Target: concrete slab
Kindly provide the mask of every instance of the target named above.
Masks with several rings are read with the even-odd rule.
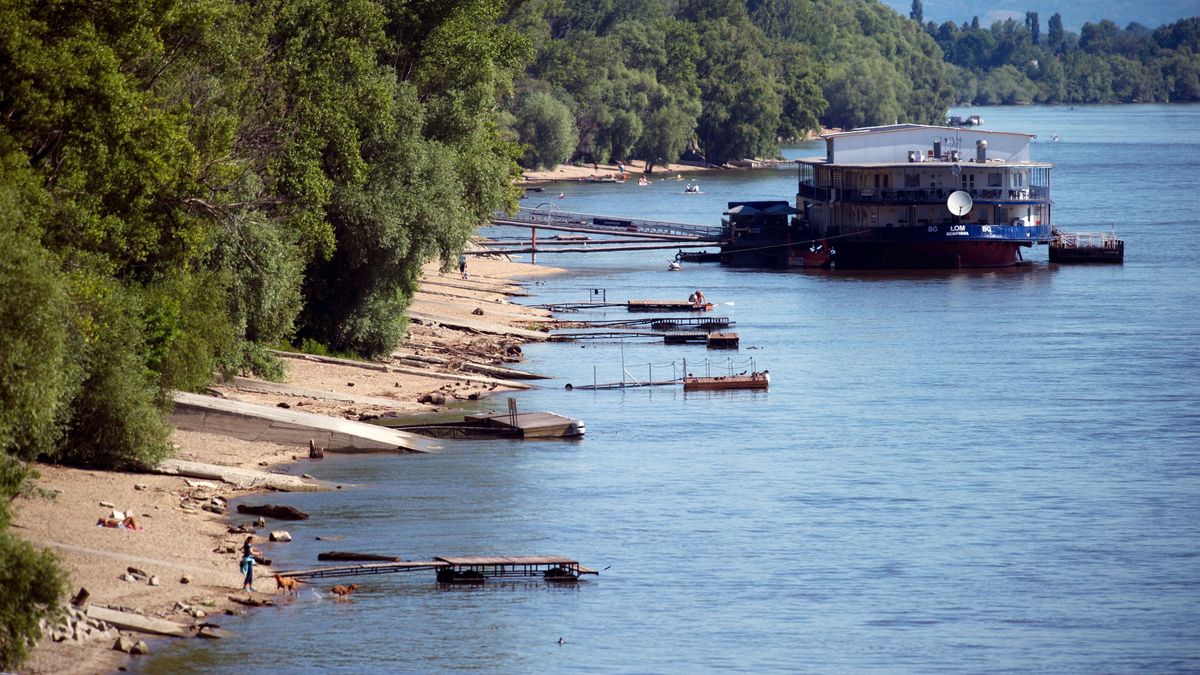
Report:
[[[413,322],[426,324],[434,323],[453,328],[469,330],[486,334],[508,335],[522,338],[533,341],[545,341],[549,339],[548,333],[513,327],[502,326],[482,321],[477,321],[410,311],[409,316]]]
[[[264,441],[286,445],[307,446],[309,439],[330,451],[397,451],[430,452],[440,450],[441,446],[431,439],[360,422],[286,409],[183,392],[174,392],[175,407],[171,420],[179,429],[232,436],[250,441]]]
[[[283,383],[277,383],[235,376],[223,383],[240,391],[267,394],[283,395],[296,397],[338,401],[363,405],[370,405],[386,407],[402,407],[403,403],[397,400],[383,397],[353,394],[316,389]]]

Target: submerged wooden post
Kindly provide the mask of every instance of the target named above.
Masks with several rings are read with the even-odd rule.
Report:
[[[537,228],[531,228],[531,264],[536,264],[537,240]]]

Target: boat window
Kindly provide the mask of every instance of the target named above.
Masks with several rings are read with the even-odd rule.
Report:
[[[905,183],[904,187],[909,188],[916,188],[920,187],[919,174],[915,172],[906,172],[904,177]]]
[[[1002,187],[1002,173],[992,172],[988,174],[988,187]]]

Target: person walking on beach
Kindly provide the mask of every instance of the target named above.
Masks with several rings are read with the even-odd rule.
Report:
[[[241,570],[244,575],[243,591],[257,592],[253,585],[253,571],[256,561],[254,556],[260,552],[252,548],[253,536],[248,536],[245,540],[243,546],[243,555],[241,561]]]
[[[466,270],[467,260],[466,254],[461,254],[459,258],[459,266],[460,274],[461,278],[466,279],[468,278]]]

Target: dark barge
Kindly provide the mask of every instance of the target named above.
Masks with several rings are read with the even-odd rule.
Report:
[[[1124,241],[1118,238],[1115,233],[1065,232],[1055,230],[1055,239],[1049,245],[1049,261],[1053,263],[1123,263],[1124,251]]]

